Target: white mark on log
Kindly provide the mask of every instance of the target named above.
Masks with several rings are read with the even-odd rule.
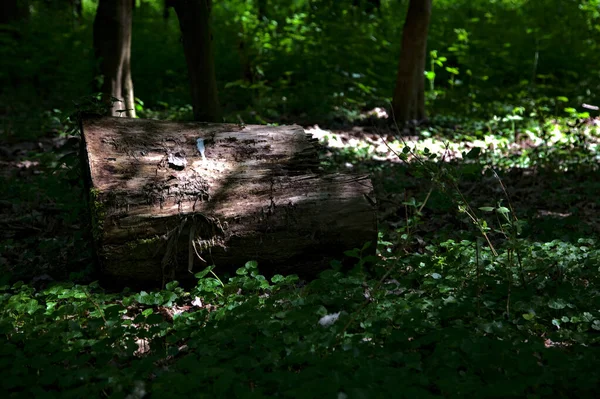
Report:
[[[198,138],[197,141],[197,148],[203,160],[206,160],[205,153],[205,149],[204,140],[200,138]]]

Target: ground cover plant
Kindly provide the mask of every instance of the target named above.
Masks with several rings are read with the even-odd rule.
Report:
[[[389,106],[406,3],[382,0],[380,8],[359,8],[356,2],[267,2],[267,13],[259,17],[252,2],[228,1],[214,3],[216,67],[224,120],[242,123],[300,123],[322,143],[321,165],[324,170],[370,173],[376,193],[379,229],[376,256],[367,255],[369,247],[350,248],[311,282],[292,275],[262,276],[261,265],[250,258],[231,275],[216,266],[196,272],[193,286],[170,282],[160,289],[131,289],[104,282],[94,266],[79,158],[78,111],[97,111],[99,98],[91,88],[94,79],[91,23],[97,3],[84,0],[80,20],[57,2],[29,1],[31,16],[25,28],[3,30],[1,81],[10,83],[2,93],[0,200],[0,390],[7,397],[332,397],[341,398],[418,397],[596,397],[599,391],[600,281],[598,146],[600,136],[596,94],[599,85],[597,39],[598,1],[434,1],[425,80],[429,121],[420,123],[396,124]],[[161,2],[142,1],[135,9],[132,57],[138,117],[185,121],[193,115],[174,14],[165,21]]]

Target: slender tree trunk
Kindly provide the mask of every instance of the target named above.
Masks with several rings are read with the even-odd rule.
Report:
[[[257,13],[259,21],[263,21],[263,18],[267,17],[267,0],[257,0],[256,4],[257,6]]]
[[[240,57],[241,73],[241,78],[247,82],[253,83],[254,79],[254,73],[252,65],[251,58],[249,55],[249,51],[246,47],[246,43],[244,39],[244,32],[242,32],[242,36],[239,41],[238,48]]]
[[[74,20],[77,25],[81,24],[83,17],[83,1],[81,0],[70,0],[72,11],[73,16]]]
[[[402,45],[392,106],[395,119],[398,123],[402,124],[410,120],[426,120],[424,88],[424,74],[428,31],[432,7],[432,0],[410,0],[408,11],[403,30]]]
[[[130,58],[130,51],[128,51],[124,59],[123,64],[122,87],[122,95],[125,108],[127,110],[126,115],[129,117],[136,117],[134,91],[131,73]]]
[[[220,115],[213,52],[213,38],[210,25],[211,0],[176,0],[173,5],[178,16],[190,81],[194,119],[198,121],[209,122],[220,122]]]
[[[29,15],[29,11],[28,6],[26,1],[22,0],[0,0],[0,24],[9,24],[21,20],[26,19]]]
[[[163,18],[165,22],[167,22],[169,18],[170,14],[170,8],[173,7],[176,0],[164,0],[163,9]]]
[[[94,24],[94,48],[96,57],[99,62],[100,72],[103,77],[103,83],[101,89],[104,100],[109,104],[114,97],[120,101],[112,103],[111,115],[120,116],[135,117],[133,86],[131,76],[130,63],[132,28],[132,20],[133,0],[100,0]],[[125,110],[125,112],[116,112],[120,110]]]

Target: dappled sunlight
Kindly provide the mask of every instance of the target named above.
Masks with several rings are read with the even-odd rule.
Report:
[[[600,159],[600,137],[596,124],[600,119],[594,119],[587,125],[582,127],[577,133],[567,132],[565,122],[552,124],[552,128],[545,136],[541,129],[526,129],[519,135],[519,139],[515,142],[514,137],[501,131],[494,133],[482,133],[475,137],[465,128],[460,134],[439,129],[433,124],[432,128],[424,127],[419,129],[416,135],[398,136],[394,129],[364,126],[346,130],[336,129],[332,130],[322,129],[318,124],[304,129],[327,147],[331,149],[349,151],[355,153],[358,159],[371,159],[375,161],[402,162],[397,154],[402,154],[407,146],[412,152],[404,159],[408,161],[414,159],[413,152],[418,153],[436,154],[438,160],[451,161],[463,159],[464,155],[474,148],[479,148],[486,159],[495,160],[502,160],[503,167],[527,168],[535,166],[535,160],[530,159],[535,152],[544,151],[551,153],[555,148],[570,149],[577,162],[581,160],[580,152],[584,151],[590,159]],[[568,155],[564,154],[563,162],[556,165],[559,169],[566,170],[573,167]]]
[[[0,390],[6,398],[86,397],[95,398],[441,398],[600,398],[600,178],[600,74],[600,0],[406,0],[216,0],[4,0],[0,17],[0,334]],[[86,121],[102,119],[111,108],[122,117],[105,120],[104,130],[92,131]]]
[[[545,210],[538,210],[537,212],[538,216],[543,217],[547,217],[564,218],[568,217],[572,215],[572,213],[564,213],[551,211]]]

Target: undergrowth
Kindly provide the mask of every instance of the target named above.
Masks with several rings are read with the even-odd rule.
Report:
[[[295,397],[377,398],[382,397],[484,397],[491,398],[592,397],[598,393],[599,365],[600,300],[597,288],[600,248],[594,234],[580,234],[581,228],[561,238],[537,235],[518,191],[512,190],[511,170],[505,169],[511,158],[493,156],[494,148],[465,148],[459,161],[448,162],[450,144],[440,153],[414,145],[401,137],[388,141],[390,153],[408,163],[388,164],[385,178],[396,179],[393,187],[378,178],[379,164],[368,159],[374,154],[357,147],[333,156],[372,171],[376,186],[386,186],[389,197],[378,192],[381,201],[403,198],[390,215],[379,209],[383,221],[375,257],[362,257],[365,248],[350,249],[345,255],[356,259],[356,266],[348,273],[335,261],[313,281],[303,281],[294,276],[263,277],[256,262],[249,261],[228,279],[211,267],[197,274],[197,284],[189,289],[170,282],[162,290],[109,292],[98,283],[82,284],[42,279],[13,283],[6,279],[0,289],[0,331],[4,339],[0,349],[1,390],[9,397]],[[50,156],[40,162],[54,167],[54,172],[38,176],[35,185],[17,184],[13,197],[51,199],[65,224],[79,212],[62,196],[72,175],[68,162]],[[82,238],[52,243],[49,254],[64,245],[69,254],[86,248]],[[595,156],[584,147],[556,157],[553,165],[570,165],[568,156]],[[564,190],[559,202],[580,201],[585,191]],[[479,196],[468,184],[481,181],[496,194]],[[532,157],[534,166],[540,171],[548,164]],[[556,185],[563,170],[551,168]],[[54,177],[65,185],[43,184]],[[400,164],[404,178],[398,178]]]
[[[295,1],[285,5],[270,1],[267,15],[257,15],[254,2],[215,2],[214,28],[219,91],[227,122],[323,123],[344,127],[360,121],[365,131],[326,132],[321,138],[328,147],[322,161],[322,168],[370,173],[378,201],[380,229],[377,257],[362,258],[363,248],[349,249],[345,255],[357,261],[350,273],[335,262],[310,283],[289,275],[264,278],[251,260],[228,279],[216,268],[197,273],[197,285],[187,289],[172,281],[159,291],[111,291],[94,281],[76,149],[78,142],[73,120],[64,121],[68,108],[94,110],[93,95],[73,105],[71,101],[95,90],[91,26],[96,2],[84,0],[84,17],[75,24],[58,2],[33,0],[28,24],[0,32],[4,108],[0,112],[2,169],[0,173],[0,391],[8,398],[33,397],[198,397],[477,398],[596,397],[600,378],[598,272],[600,267],[598,177],[597,74],[591,73],[597,63],[598,1],[435,1],[425,79],[430,124],[389,132],[389,124],[367,118],[363,111],[387,104],[393,87],[405,8],[385,0],[377,13],[356,7],[367,2]],[[161,1],[139,1],[135,13],[132,62],[138,116],[151,119],[184,120],[191,116],[186,71],[176,17],[163,21]],[[368,122],[375,122],[375,133],[367,135]]]
[[[2,390],[10,397],[142,397],[150,392],[153,397],[265,397],[269,396],[292,397],[592,397],[600,372],[597,347],[600,318],[596,286],[600,252],[593,240],[580,240],[575,246],[559,242],[531,243],[521,257],[526,269],[520,270],[473,242],[449,240],[420,254],[385,257],[375,269],[386,273],[385,279],[376,279],[359,268],[347,274],[331,268],[306,285],[292,276],[274,276],[270,282],[258,273],[256,262],[249,262],[224,284],[204,271],[198,274],[198,285],[186,291],[173,282],[158,292],[107,294],[97,284],[81,285],[62,283],[39,289],[22,283],[2,286],[0,329],[6,340],[1,349]],[[382,254],[391,243],[380,242]]]

